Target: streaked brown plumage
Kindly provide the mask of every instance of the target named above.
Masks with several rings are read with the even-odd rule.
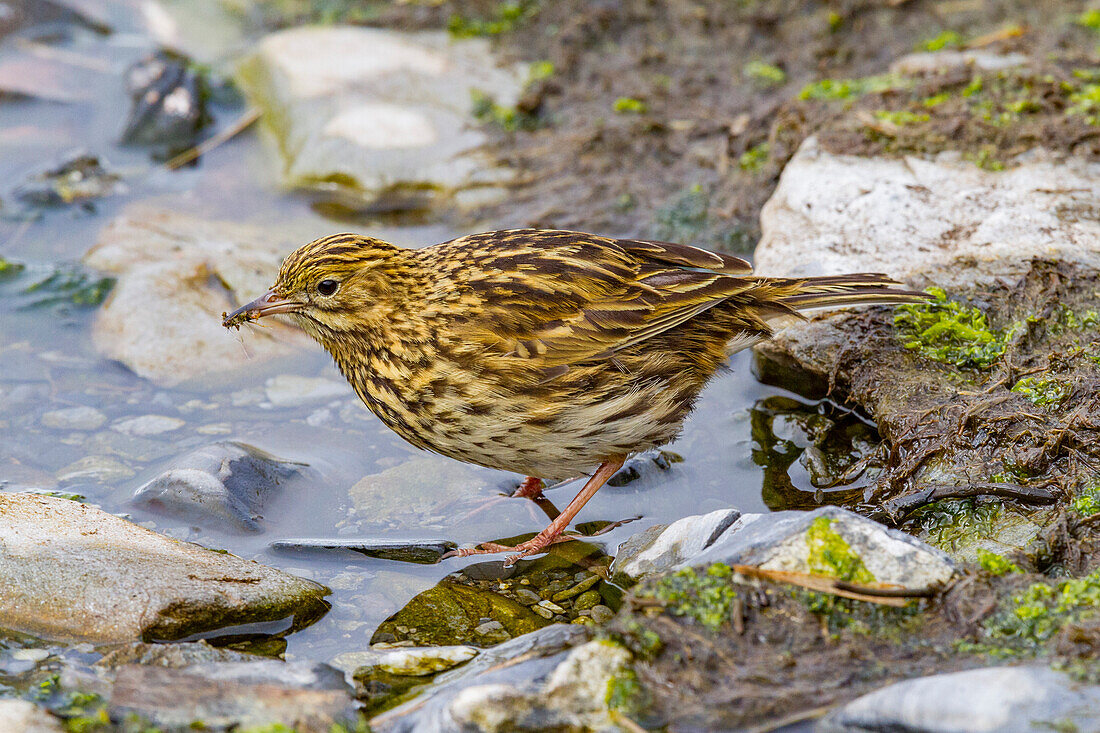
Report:
[[[890,288],[897,283],[881,274],[861,274],[801,279],[754,277],[746,261],[680,244],[612,239],[570,231],[521,229],[473,235],[419,250],[402,249],[373,238],[344,233],[316,240],[287,256],[272,290],[225,319],[227,327],[277,312],[289,313],[328,351],[362,400],[388,426],[416,446],[467,462],[548,479],[568,478],[601,468],[559,518],[535,539],[516,548],[521,555],[536,553],[555,540],[579,509],[629,454],[674,440],[702,387],[733,352],[769,336],[776,321],[810,308],[914,301],[924,295]]]

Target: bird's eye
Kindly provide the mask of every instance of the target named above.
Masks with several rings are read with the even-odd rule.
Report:
[[[334,294],[338,287],[338,282],[331,279],[327,279],[318,283],[317,288],[318,293],[323,296],[330,296]]]

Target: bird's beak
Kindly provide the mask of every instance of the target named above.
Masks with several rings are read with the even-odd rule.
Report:
[[[223,326],[230,327],[245,322],[256,320],[265,316],[283,313],[289,313],[299,310],[304,307],[302,303],[288,299],[273,290],[269,290],[268,292],[256,299],[242,306],[232,313],[223,317]]]

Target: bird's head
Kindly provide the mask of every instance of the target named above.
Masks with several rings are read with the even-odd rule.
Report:
[[[275,283],[268,292],[223,318],[223,325],[230,327],[275,314],[290,314],[312,335],[326,345],[333,339],[350,332],[361,331],[392,316],[392,311],[415,283],[416,273],[408,258],[409,251],[374,238],[351,234],[338,234],[316,240],[299,248],[284,260]]]

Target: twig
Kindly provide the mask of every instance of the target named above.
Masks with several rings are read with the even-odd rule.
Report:
[[[198,145],[187,150],[174,157],[165,163],[164,167],[169,170],[175,170],[189,163],[224,143],[246,129],[259,119],[261,112],[257,107],[248,110],[237,120],[227,127]]]
[[[952,498],[966,498],[980,496],[997,496],[1014,499],[1028,504],[1051,504],[1057,502],[1057,497],[1043,485],[1027,486],[1005,483],[979,482],[967,485],[936,485],[930,486],[921,491],[893,499],[885,503],[883,508],[892,521],[896,523],[919,508],[943,499]]]

